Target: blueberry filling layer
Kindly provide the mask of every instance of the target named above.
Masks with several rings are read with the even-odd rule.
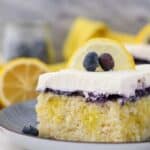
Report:
[[[57,95],[74,96],[80,96],[85,98],[87,102],[99,102],[103,103],[109,101],[113,101],[117,100],[121,102],[122,104],[128,101],[134,102],[142,97],[147,96],[149,96],[150,94],[150,87],[143,89],[138,89],[135,91],[135,95],[133,96],[127,97],[123,95],[113,94],[100,94],[96,92],[87,92],[79,91],[75,91],[69,92],[71,91],[65,91],[55,90],[48,88],[45,89],[44,93],[48,93],[49,92],[53,93]]]
[[[136,64],[150,64],[150,61],[148,60],[143,59],[139,58],[134,58]]]

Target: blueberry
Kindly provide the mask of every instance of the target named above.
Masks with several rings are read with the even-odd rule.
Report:
[[[99,65],[98,59],[98,55],[94,52],[91,52],[87,54],[84,59],[83,64],[84,68],[88,71],[96,71],[96,69]]]
[[[26,43],[22,43],[18,45],[13,48],[12,47],[12,52],[11,50],[8,52],[7,53],[5,52],[7,58],[5,59],[9,60],[14,59],[20,57],[30,57],[30,48]]]
[[[103,53],[99,58],[99,63],[103,70],[106,71],[112,70],[114,67],[114,61],[113,57],[109,54],[107,53]]]
[[[35,57],[38,58],[43,61],[47,63],[49,63],[48,47],[48,46],[46,42],[41,40],[42,41],[37,41],[33,44],[32,49],[32,51],[30,53],[31,57]]]
[[[34,127],[30,125],[31,126],[24,126],[23,131],[22,129],[22,133],[26,134],[27,135],[38,136],[39,133],[37,129]]]
[[[146,89],[145,91],[143,90],[139,90],[141,89],[135,91],[135,95],[138,97],[143,97],[146,93]]]

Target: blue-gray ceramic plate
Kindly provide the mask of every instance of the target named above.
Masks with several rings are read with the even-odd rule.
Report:
[[[22,129],[25,125],[29,125],[36,126],[36,122],[35,105],[36,101],[31,101],[24,103],[15,105],[1,111],[0,114],[0,132],[6,137],[9,142],[20,150],[24,149],[27,150],[150,150],[150,141],[141,142],[125,143],[96,143],[76,142],[62,141],[51,139],[41,139],[43,138],[29,136],[22,134]]]

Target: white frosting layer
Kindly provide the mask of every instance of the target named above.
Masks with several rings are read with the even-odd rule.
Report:
[[[143,71],[147,72],[150,71],[150,65],[148,64],[141,64],[143,65],[138,65],[136,66],[136,70]]]
[[[131,45],[128,44],[126,45],[125,46],[130,53],[135,57],[141,59],[150,61],[150,45],[142,44],[138,45],[132,44],[134,45],[129,44]]]
[[[74,91],[78,90],[85,91],[95,92],[103,94],[119,94],[127,96],[131,96],[135,94],[135,90],[138,89],[142,89],[148,87],[150,87],[150,69],[143,69],[146,67],[136,67],[139,68],[135,71],[131,71],[101,72],[89,72],[74,70],[63,70],[58,72],[48,73],[41,75],[39,78],[37,89],[39,91],[44,91],[46,87],[47,88],[63,91]]]

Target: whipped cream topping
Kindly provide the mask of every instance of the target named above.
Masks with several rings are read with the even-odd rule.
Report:
[[[39,79],[37,87],[38,92],[39,91],[44,92],[46,88],[63,91],[70,91],[68,92],[75,91],[85,91],[103,94],[113,94],[124,95],[127,97],[135,95],[135,91],[138,89],[143,89],[149,87],[150,87],[150,65],[143,66],[143,68],[141,64],[141,67],[137,67],[137,70],[131,71],[121,71],[101,72],[90,72],[75,70],[64,70],[57,72],[47,73],[40,76]],[[147,67],[149,69],[144,69]]]
[[[136,44],[138,45],[134,44],[126,44],[125,46],[128,51],[136,58],[138,58],[144,60],[150,61],[150,45],[146,44]]]

